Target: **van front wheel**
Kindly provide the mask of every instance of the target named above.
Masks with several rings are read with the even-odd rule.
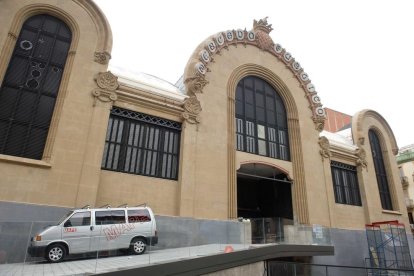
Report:
[[[60,262],[64,258],[66,254],[66,250],[64,246],[60,244],[53,244],[48,247],[46,251],[46,259],[50,262],[57,263],[55,262]]]
[[[132,254],[139,255],[144,253],[146,249],[146,243],[144,239],[142,238],[134,238],[131,242],[130,246],[130,250]]]

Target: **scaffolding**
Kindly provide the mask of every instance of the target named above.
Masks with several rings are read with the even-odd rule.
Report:
[[[400,223],[396,220],[394,221],[388,221],[376,222],[366,225],[366,231],[369,253],[369,264],[366,264],[371,268],[381,268],[404,269],[413,269],[413,266],[410,253],[409,246],[405,229],[404,224]],[[376,275],[389,275],[387,274],[383,274],[373,273]]]

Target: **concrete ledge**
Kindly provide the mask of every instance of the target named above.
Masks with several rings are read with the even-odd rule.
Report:
[[[138,275],[142,276],[163,275],[198,275],[210,273],[231,268],[253,263],[281,257],[304,256],[319,256],[334,255],[334,246],[302,245],[289,245],[284,244],[280,245],[273,245],[254,248],[248,250],[238,251],[230,253],[225,253],[179,261],[160,264],[156,264],[147,266],[99,274],[101,275],[126,276]]]

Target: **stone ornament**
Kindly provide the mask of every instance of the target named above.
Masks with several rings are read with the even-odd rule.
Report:
[[[111,59],[111,55],[107,52],[95,52],[94,54],[95,62],[97,62],[101,64],[108,64],[110,59]]]
[[[191,96],[184,101],[184,105],[183,106],[185,111],[182,114],[183,118],[188,122],[191,124],[197,124],[201,121],[198,115],[202,110],[201,105],[199,101],[196,97],[197,96]]]
[[[196,76],[189,78],[187,78],[184,82],[186,87],[187,93],[187,95],[192,96],[196,94],[197,93],[202,93],[203,91],[204,86],[208,84],[208,83],[207,79],[206,81],[204,75],[198,74]]]
[[[187,98],[184,102],[184,109],[188,112],[196,115],[200,113],[202,109],[199,101],[195,96],[191,96],[193,97]]]
[[[108,72],[104,72],[98,73],[98,75],[95,79],[97,84],[99,88],[110,91],[115,91],[119,86],[117,79],[119,79],[109,71]]]
[[[362,166],[363,168],[367,168],[366,153],[366,152],[362,147],[358,147],[355,153],[358,158],[356,162],[357,166]]]
[[[318,142],[320,146],[320,151],[319,151],[322,157],[322,160],[324,160],[324,158],[328,158],[329,160],[331,158],[330,145],[329,140],[324,136],[320,137]]]
[[[312,118],[315,124],[315,127],[320,133],[323,129],[324,123],[326,115],[319,97],[314,95],[316,91],[314,86],[311,82],[309,75],[305,72],[300,63],[295,60],[292,55],[288,52],[278,43],[274,43],[269,34],[273,29],[271,24],[268,24],[267,17],[263,19],[253,21],[253,29],[249,31],[240,29],[226,31],[217,33],[206,40],[204,46],[199,52],[194,54],[191,59],[191,68],[185,75],[184,79],[187,95],[194,95],[203,91],[204,86],[209,83],[205,79],[205,75],[210,71],[209,66],[214,60],[214,55],[220,54],[223,49],[229,50],[229,45],[237,46],[239,44],[256,46],[262,50],[268,52],[276,57],[285,64],[287,68],[291,71],[305,91],[307,97],[313,114]]]
[[[102,102],[111,102],[111,105],[116,101],[118,97],[116,93],[116,89],[120,86],[117,80],[118,78],[109,71],[107,72],[100,72],[95,78],[96,83],[99,88],[94,89],[92,92],[92,96],[94,96],[94,101],[93,106],[96,106],[97,99],[98,100]]]
[[[115,92],[107,92],[96,89],[92,91],[92,95],[95,97],[93,106],[96,106],[96,100],[98,100],[102,102],[114,102],[116,101],[118,97]]]
[[[320,132],[322,132],[323,131],[326,118],[325,116],[314,116],[313,119],[315,125],[315,129]]]

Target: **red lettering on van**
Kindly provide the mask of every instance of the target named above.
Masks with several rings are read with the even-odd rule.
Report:
[[[71,227],[65,227],[64,230],[65,233],[70,232],[76,232],[77,230],[77,228]]]
[[[129,224],[121,224],[117,225],[111,225],[111,226],[104,229],[103,230],[103,231],[105,234],[107,241],[113,240],[117,238],[121,235],[124,234],[134,228],[135,228],[133,225]]]

